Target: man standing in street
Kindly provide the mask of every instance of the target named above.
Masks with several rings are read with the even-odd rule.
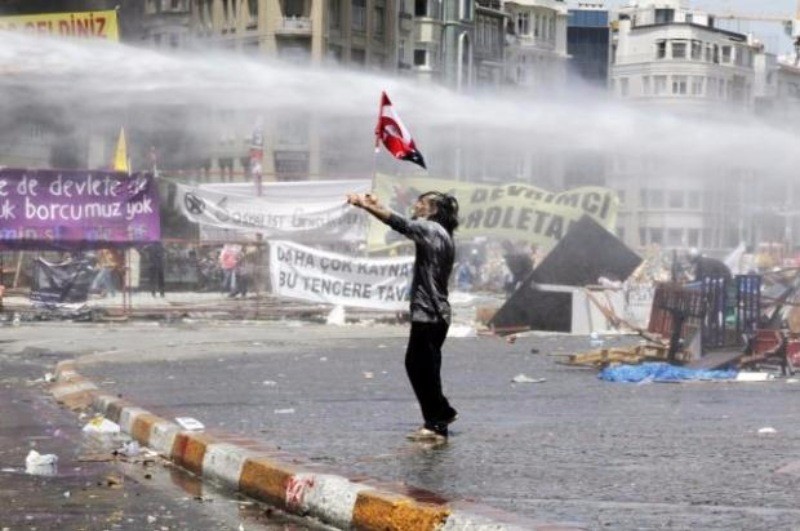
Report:
[[[371,194],[348,194],[347,199],[349,204],[362,208],[396,231],[412,240],[415,245],[416,252],[410,296],[411,329],[405,362],[408,376],[422,411],[424,426],[409,435],[408,440],[421,442],[444,443],[448,436],[448,425],[457,419],[457,413],[443,394],[441,380],[441,351],[451,320],[451,310],[448,298],[448,281],[453,268],[455,249],[452,233],[458,225],[458,203],[452,195],[436,192],[428,192],[419,196],[413,207],[413,217],[409,219],[392,211],[383,205]]]

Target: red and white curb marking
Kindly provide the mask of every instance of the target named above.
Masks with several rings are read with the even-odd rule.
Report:
[[[76,373],[74,360],[58,363],[55,372],[56,383],[51,388],[52,395],[60,402],[77,407],[90,406],[110,420],[120,425],[120,429],[142,445],[150,447],[176,464],[198,476],[224,485],[260,501],[275,505],[293,514],[315,517],[328,524],[339,527],[371,530],[422,531],[432,530],[461,531],[574,530],[582,528],[530,522],[512,515],[491,510],[492,516],[481,515],[480,505],[461,510],[458,503],[446,504],[423,501],[386,489],[378,488],[337,475],[314,471],[312,465],[301,469],[287,454],[265,447],[257,442],[201,432],[183,430],[180,426],[114,396],[100,392],[94,384]]]

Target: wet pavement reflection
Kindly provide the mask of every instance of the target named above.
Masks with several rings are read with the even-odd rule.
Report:
[[[83,434],[79,427],[89,419],[79,420],[77,414],[61,409],[45,393],[38,367],[34,363],[16,364],[6,354],[0,354],[0,494],[0,530],[136,530],[151,529],[161,531],[184,530],[205,530],[302,531],[321,528],[239,496],[204,484],[197,478],[146,452],[130,457],[113,453],[129,439],[119,435]],[[26,458],[32,450],[43,455],[57,455],[57,462],[51,466],[26,470]]]

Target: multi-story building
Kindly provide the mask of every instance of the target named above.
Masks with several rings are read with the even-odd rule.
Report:
[[[511,19],[505,56],[506,77],[510,83],[535,92],[546,92],[565,86],[567,71],[567,20],[568,10],[564,0],[506,0],[504,5]]]
[[[723,129],[725,123],[751,116],[756,99],[756,69],[762,49],[751,37],[715,28],[713,15],[690,9],[682,0],[642,0],[637,6],[620,9],[613,49],[610,89],[615,96],[643,108],[665,110],[684,117],[688,133],[693,120],[700,118]],[[759,235],[758,215],[750,206],[754,195],[766,185],[755,167],[722,163],[706,163],[700,150],[693,156],[672,152],[666,147],[650,146],[613,155],[605,184],[619,190],[622,200],[617,229],[628,244],[634,246],[659,245],[672,248],[693,247],[719,249],[736,246],[739,241],[751,241]]]
[[[567,28],[567,52],[570,58],[569,65],[569,84],[573,86],[582,83],[595,87],[605,89],[609,81],[609,73],[611,42],[611,32],[609,16],[609,12],[602,3],[596,4],[581,3],[577,9],[570,9]]]

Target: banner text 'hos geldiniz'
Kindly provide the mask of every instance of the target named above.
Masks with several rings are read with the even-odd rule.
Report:
[[[414,257],[382,259],[368,259],[326,252],[286,241],[271,241],[269,270],[273,291],[276,295],[310,301],[352,307],[380,309],[390,311],[400,311],[408,308],[408,297],[413,268]]]
[[[615,226],[619,201],[616,193],[611,189],[600,187],[581,187],[558,193],[552,193],[532,185],[519,183],[499,185],[463,182],[439,179],[404,177],[399,179],[378,174],[375,180],[375,192],[378,198],[397,212],[407,213],[420,194],[432,190],[450,193],[456,197],[460,206],[458,236],[463,239],[483,236],[527,242],[548,247],[555,245],[568,231],[571,224],[587,214],[609,231]],[[371,249],[377,249],[404,239],[381,222],[371,221],[367,240]]]
[[[112,244],[131,244],[158,241],[160,237],[160,217],[157,187],[151,174],[145,173],[130,174],[110,171],[0,169],[0,245],[38,247],[107,243]]]

